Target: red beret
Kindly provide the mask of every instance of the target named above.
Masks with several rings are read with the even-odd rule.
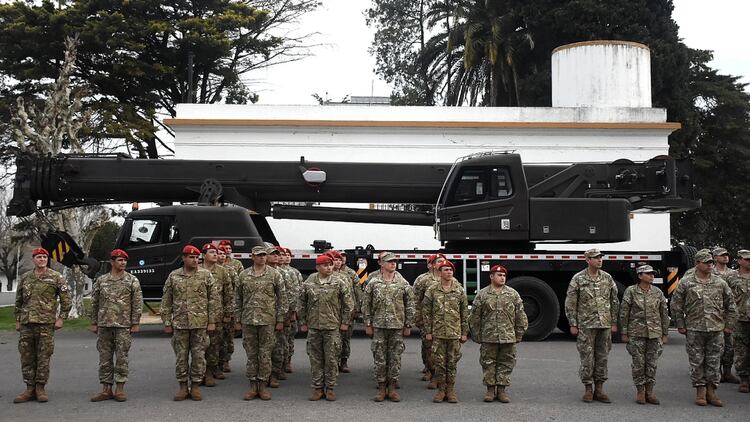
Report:
[[[438,267],[439,270],[445,267],[449,267],[453,270],[455,271],[455,268],[454,264],[449,261],[444,261],[446,262],[441,263]]]
[[[42,254],[48,256],[49,256],[49,252],[45,249],[40,247],[32,250],[32,257],[38,255]]]
[[[232,245],[230,240],[222,240],[219,242],[219,246],[225,246],[227,245],[231,247],[231,245]]]
[[[323,255],[319,255],[316,259],[316,265],[331,264],[333,264],[333,260],[331,256],[327,254],[321,254]]]
[[[427,263],[432,263],[436,261],[438,258],[442,258],[446,259],[445,255],[441,254],[443,253],[438,253],[436,254],[430,255],[427,260],[429,262]]]
[[[200,253],[201,253],[199,249],[192,245],[187,245],[183,248],[182,253],[184,255],[200,255]]]
[[[503,266],[498,264],[498,265],[493,266],[490,270],[490,273],[499,272],[504,274],[507,275],[508,273],[507,269]]]
[[[202,246],[202,251],[206,252],[207,251],[211,249],[216,250],[218,251],[218,247],[213,243],[207,243]]]
[[[221,245],[221,243],[218,247],[218,250],[221,251],[225,252],[225,253],[227,252],[226,245]]]
[[[129,259],[129,256],[124,250],[120,249],[116,249],[112,250],[110,255],[112,259],[118,258],[122,258]]]
[[[339,251],[335,250],[332,250],[327,252],[328,255],[335,259],[342,259],[343,257]]]

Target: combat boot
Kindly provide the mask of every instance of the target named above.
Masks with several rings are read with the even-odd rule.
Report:
[[[282,369],[281,371],[277,373],[277,378],[280,380],[287,380],[287,376],[284,370]]]
[[[642,385],[638,385],[640,386],[636,386],[637,390],[636,399],[635,398],[636,403],[641,404],[641,405],[646,404],[645,387]]]
[[[376,402],[381,402],[385,400],[386,394],[386,384],[384,383],[378,383],[378,391],[375,396],[373,400]]]
[[[271,400],[272,397],[270,391],[268,391],[265,384],[263,383],[258,383],[258,397],[262,400]]]
[[[202,399],[202,394],[199,385],[195,383],[191,385],[190,396],[193,401],[201,401]]]
[[[228,373],[231,372],[231,368],[228,361],[223,363],[222,372]]]
[[[293,371],[291,366],[291,362],[287,362],[284,369],[284,372],[288,373],[292,373]]]
[[[696,391],[695,404],[701,406],[707,406],[706,395],[706,387],[702,386],[698,386],[700,387],[696,387]]]
[[[250,386],[248,390],[243,397],[243,400],[249,401],[255,399],[258,395],[258,385],[263,384],[265,384],[263,382],[257,383],[255,381],[251,381]]]
[[[340,362],[339,367],[339,371],[343,373],[349,373],[351,372],[349,366],[348,368],[347,359],[341,359]]]
[[[510,401],[509,397],[507,393],[506,386],[501,385],[497,387],[497,399],[502,403],[510,403]]]
[[[437,380],[433,378],[432,377],[427,387],[427,389],[431,389],[432,390],[438,388],[439,384]]]
[[[720,382],[729,383],[739,384],[740,380],[732,373],[732,366],[733,365],[729,364],[727,365],[723,365],[722,368],[722,373]]]
[[[495,386],[493,385],[489,385],[488,384],[486,393],[484,396],[483,400],[486,402],[493,402],[495,399],[495,394],[496,396],[495,390]]]
[[[277,379],[276,375],[272,375],[268,384],[271,388],[279,388],[280,384],[278,378]]]
[[[179,384],[180,386],[178,391],[174,396],[173,400],[176,401],[182,401],[186,400],[189,394],[188,389],[187,382],[180,382]]]
[[[213,373],[215,379],[222,380],[226,379],[226,377],[221,369],[216,369]]]
[[[35,391],[34,386],[30,385],[28,385],[25,391],[21,393],[14,398],[14,403],[22,403],[34,400],[35,398]]]
[[[337,399],[335,392],[333,388],[326,388],[325,395],[325,399],[328,401],[336,401],[336,397]]]
[[[320,388],[317,388],[313,389],[312,393],[308,400],[313,401],[317,401],[321,400],[324,396],[323,390]]]
[[[750,379],[742,377],[741,382],[738,391],[742,393],[750,393]]]
[[[597,401],[604,403],[611,403],[611,402],[608,396],[603,390],[603,382],[596,382],[595,385],[593,398]]]
[[[93,402],[98,402],[108,400],[113,398],[112,388],[111,384],[105,384],[102,384],[102,391],[97,394],[96,395],[91,397],[90,401]]]
[[[117,383],[116,384],[116,390],[113,396],[115,400],[119,402],[123,402],[127,400],[127,396],[124,390],[124,382],[119,382]]]
[[[454,381],[450,381],[446,383],[446,398],[449,403],[458,403],[459,400],[455,391],[455,386]]]
[[[204,382],[201,384],[203,384],[207,387],[212,387],[216,386],[216,382],[214,377],[211,371],[207,371],[205,375]]]
[[[430,381],[431,379],[431,374],[429,371],[425,370],[421,379],[423,381]]]
[[[37,383],[36,385],[35,392],[36,400],[43,403],[48,401],[48,396],[45,390],[45,384]]]
[[[400,402],[400,395],[397,390],[397,383],[394,379],[388,386],[387,391],[387,398],[393,402]]]
[[[722,402],[716,393],[716,386],[712,385],[713,384],[708,384],[707,386],[706,399],[712,406],[719,407],[723,407],[723,403]]]
[[[583,396],[582,397],[582,401],[587,403],[591,403],[593,400],[593,389],[591,384],[585,384],[585,391]]]
[[[437,387],[437,391],[433,398],[433,402],[438,403],[440,403],[444,401],[446,396],[444,384],[438,382]]]
[[[660,404],[660,402],[656,396],[653,390],[654,385],[652,384],[646,384],[645,387],[645,396],[646,402],[651,404],[658,405]]]

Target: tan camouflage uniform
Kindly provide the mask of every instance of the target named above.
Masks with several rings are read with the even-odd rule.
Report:
[[[338,272],[334,272],[334,274],[339,274],[344,281],[350,285],[352,297],[354,304],[353,312],[356,314],[361,314],[363,290],[359,285],[359,278],[354,270],[344,264]],[[341,333],[342,343],[340,359],[345,360],[349,358],[351,354],[351,348],[350,344],[353,332],[353,328],[349,330]]]
[[[54,351],[54,324],[57,318],[66,319],[71,308],[72,304],[67,283],[61,274],[48,268],[40,277],[33,270],[23,274],[17,287],[15,302],[15,320],[20,323],[20,333],[18,347],[21,358],[22,375],[25,383],[31,388],[38,384],[47,384],[49,376],[49,370],[50,358]]]
[[[747,384],[750,380],[750,276],[743,276],[738,272],[726,280],[732,291],[737,312],[737,321],[733,333],[733,338],[735,350],[734,355],[734,363],[737,374],[743,384]]]
[[[294,289],[291,295],[294,299],[294,301],[290,303],[289,311],[297,313],[300,293],[304,279],[301,273],[295,268],[285,264],[285,269],[289,272],[292,282],[291,284]],[[294,351],[294,342],[298,328],[298,323],[296,319],[289,322],[284,331],[287,344],[287,358],[285,363],[285,367],[289,367]]]
[[[342,282],[340,278],[333,275],[322,281],[319,277],[319,273],[314,273],[307,278],[303,284],[300,296],[299,309],[299,325],[307,325],[309,329],[307,340],[307,351],[310,361],[313,389],[333,388],[336,384],[341,344],[339,332],[340,325],[344,324],[349,325],[351,312],[354,305],[350,287]]]
[[[287,309],[283,320],[284,328],[282,331],[276,331],[274,334],[275,338],[274,347],[272,353],[272,374],[277,378],[282,378],[281,373],[283,372],[289,353],[287,337],[287,331],[291,321],[289,311],[297,308],[297,293],[294,279],[290,273],[279,266],[271,268],[280,275],[284,287],[285,297],[285,301]]]
[[[91,296],[91,324],[97,326],[97,349],[99,353],[99,381],[103,384],[124,383],[128,381],[129,351],[132,343],[131,326],[139,324],[142,312],[143,302],[142,290],[138,278],[127,272],[123,272],[122,277],[114,278],[111,273],[105,274],[96,279]],[[113,359],[116,355],[116,361],[113,366]]]
[[[724,347],[721,359],[721,363],[722,367],[726,367],[731,368],[734,361],[734,348],[733,335],[729,333],[724,333]],[[720,272],[717,267],[714,266],[712,270],[713,273],[728,282],[728,279],[736,275],[737,271],[728,267],[725,272]]]
[[[422,313],[424,328],[427,334],[432,334],[433,340],[431,353],[434,370],[433,379],[439,383],[451,385],[455,382],[457,363],[462,355],[460,350],[461,346],[460,341],[461,336],[468,335],[468,300],[464,290],[458,281],[454,278],[450,287],[445,289],[439,281],[426,290],[422,305]]]
[[[209,344],[205,353],[206,359],[206,370],[214,374],[218,372],[221,368],[221,363],[220,358],[225,326],[224,319],[229,319],[234,315],[235,297],[235,293],[230,270],[216,263],[210,271],[215,285],[213,289],[216,293],[219,300],[219,308],[215,311],[222,317],[216,320],[216,327],[214,331],[208,334],[209,338]],[[201,267],[207,269],[206,267]]]
[[[635,386],[654,385],[657,366],[657,362],[662,353],[662,346],[661,337],[667,335],[670,321],[666,299],[662,291],[655,287],[644,290],[636,284],[625,289],[620,313],[621,335],[630,337],[626,348],[632,358],[631,368]]]
[[[189,380],[196,384],[201,382],[206,370],[205,352],[209,342],[207,331],[208,324],[215,324],[221,317],[221,300],[218,293],[214,290],[216,285],[210,272],[203,268],[197,268],[194,274],[189,275],[185,273],[184,268],[179,268],[171,272],[164,286],[161,308],[161,317],[165,327],[169,326],[173,327],[172,345],[176,358],[176,375],[177,381],[183,383]]]
[[[568,288],[565,304],[565,310],[570,326],[578,327],[577,346],[579,352],[581,363],[579,374],[582,383],[586,385],[606,381],[608,377],[608,357],[611,347],[611,326],[616,323],[619,309],[616,284],[611,275],[601,270],[598,278],[594,279],[588,274],[588,270],[584,269],[573,276]]]
[[[234,313],[232,313],[230,322],[223,324],[220,354],[220,362],[223,366],[229,362],[234,352],[234,326],[235,322]],[[230,279],[232,295],[235,298],[237,286],[239,281],[239,273],[236,273],[234,268],[225,264],[224,268],[228,270],[227,273]],[[231,308],[234,309],[234,303]]]
[[[424,299],[424,296],[428,288],[440,281],[429,271],[420,275],[415,279],[413,287],[416,305],[415,314],[415,325],[420,329],[421,345],[421,356],[423,364],[431,374],[434,372],[432,365],[430,356],[431,352],[432,342],[425,339],[425,333],[422,315],[422,303]]]
[[[473,302],[469,323],[472,338],[480,344],[480,363],[483,369],[483,383],[487,386],[509,386],[511,374],[516,362],[516,343],[520,341],[528,327],[528,321],[523,306],[522,300],[517,291],[507,285],[496,290],[490,285],[480,290]]]

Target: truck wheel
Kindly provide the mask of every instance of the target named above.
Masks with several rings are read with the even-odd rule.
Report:
[[[519,276],[508,281],[508,285],[518,291],[523,301],[524,307],[529,323],[524,339],[531,341],[539,341],[544,339],[550,335],[555,328],[558,320],[560,307],[557,298],[553,289],[542,280],[538,278],[530,276]]]

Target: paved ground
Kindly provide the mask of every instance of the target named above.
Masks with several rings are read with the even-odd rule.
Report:
[[[735,385],[723,385],[719,391],[726,404],[724,408],[701,408],[692,404],[693,392],[689,382],[687,361],[683,337],[673,332],[660,362],[657,391],[663,405],[637,405],[633,401],[629,356],[621,344],[614,345],[610,358],[610,381],[606,385],[614,403],[609,405],[597,403],[586,404],[579,401],[582,389],[577,379],[578,360],[574,342],[561,334],[541,343],[524,343],[519,346],[519,358],[510,392],[513,403],[482,403],[481,370],[478,361],[478,344],[470,343],[464,346],[457,387],[461,404],[432,404],[432,394],[418,378],[421,367],[418,338],[409,338],[403,360],[402,403],[374,403],[371,399],[375,392],[371,376],[371,357],[368,338],[358,336],[353,339],[352,373],[340,375],[337,402],[309,402],[309,364],[305,352],[305,339],[298,339],[293,363],[295,371],[280,389],[272,390],[275,399],[269,402],[240,400],[247,386],[243,373],[245,360],[240,340],[236,340],[236,353],[232,365],[234,371],[215,388],[206,388],[203,402],[173,402],[171,398],[177,386],[174,380],[173,356],[168,337],[153,326],[136,337],[131,353],[131,380],[128,384],[129,400],[125,403],[114,402],[90,403],[87,398],[97,390],[97,355],[94,335],[86,332],[59,332],[52,364],[52,378],[48,389],[51,398],[49,403],[12,404],[12,398],[23,388],[18,360],[16,332],[0,332],[0,421],[30,421],[53,420],[96,421],[102,420],[187,421],[233,420],[262,418],[269,421],[306,420],[327,421],[412,420],[465,421],[497,419],[499,415],[508,420],[539,421],[600,421],[606,419],[616,421],[671,420],[726,420],[747,421],[750,410],[750,395],[737,393]]]

